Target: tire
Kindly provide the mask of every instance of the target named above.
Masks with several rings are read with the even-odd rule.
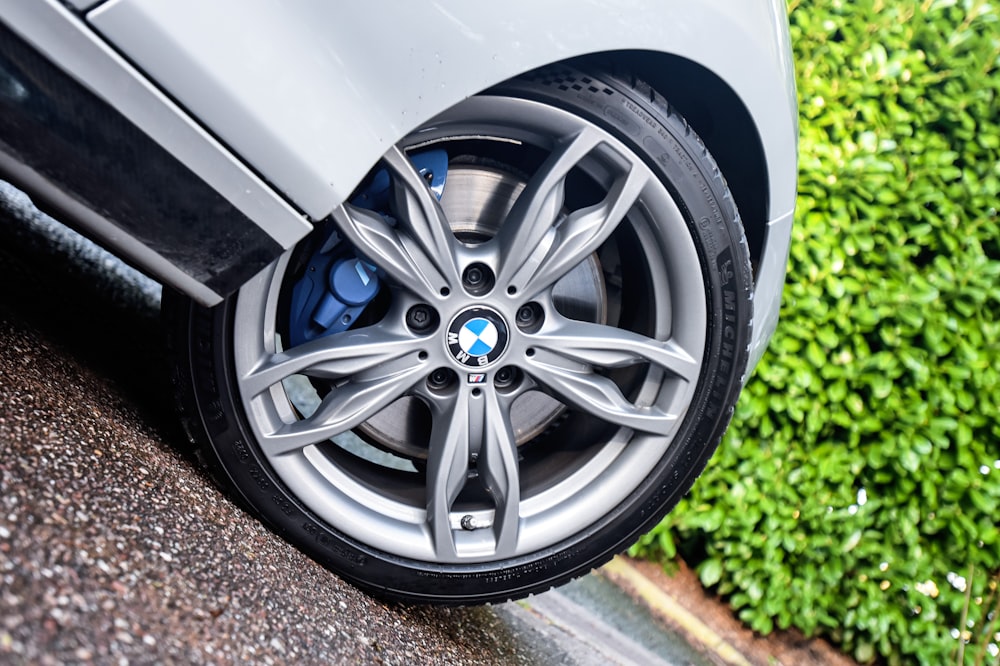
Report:
[[[235,497],[285,539],[354,584],[385,599],[448,605],[504,601],[548,589],[592,570],[629,545],[668,513],[701,472],[728,424],[745,373],[751,330],[751,271],[744,233],[732,198],[710,154],[682,119],[645,84],[609,74],[587,75],[563,68],[546,68],[501,85],[449,110],[391,149],[357,193],[310,236],[220,305],[207,310],[176,294],[165,298],[164,311],[183,420]],[[353,301],[336,292],[336,325],[318,329],[310,304],[301,315],[303,294],[332,289],[328,256],[338,256],[379,287]],[[442,178],[415,163],[442,148],[448,165],[440,202],[424,182]],[[386,178],[393,183],[386,196],[377,194]]]

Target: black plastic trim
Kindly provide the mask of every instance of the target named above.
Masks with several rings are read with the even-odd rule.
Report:
[[[0,22],[0,150],[18,160],[121,231],[128,239],[109,249],[128,255],[129,242],[142,244],[221,296],[232,292],[280,254],[283,248],[255,223],[117,111],[55,66]],[[77,219],[64,219],[66,223],[88,233],[87,223]],[[143,268],[142,260],[133,256],[125,256]],[[19,187],[29,187],[6,174]]]

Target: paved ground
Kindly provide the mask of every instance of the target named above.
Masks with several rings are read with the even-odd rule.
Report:
[[[522,664],[671,664],[705,663],[683,641],[665,633],[605,580],[593,576],[562,591],[505,606],[446,610],[385,605],[359,592],[290,547],[224,498],[193,462],[173,415],[161,365],[156,286],[70,235],[36,235],[43,218],[0,185],[0,217],[18,216],[16,228],[0,228],[0,485],[0,663],[131,663],[253,663]]]

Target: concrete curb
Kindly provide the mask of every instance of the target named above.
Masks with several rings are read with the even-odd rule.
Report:
[[[675,598],[662,589],[622,557],[618,556],[597,571],[621,587],[632,596],[639,599],[648,606],[651,611],[682,630],[692,640],[723,662],[732,666],[752,666],[737,650],[680,604]]]

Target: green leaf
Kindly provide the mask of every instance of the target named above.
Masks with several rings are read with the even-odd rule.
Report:
[[[717,559],[710,559],[702,563],[698,568],[698,573],[702,584],[706,587],[711,587],[717,584],[721,578],[723,569],[721,561]]]

